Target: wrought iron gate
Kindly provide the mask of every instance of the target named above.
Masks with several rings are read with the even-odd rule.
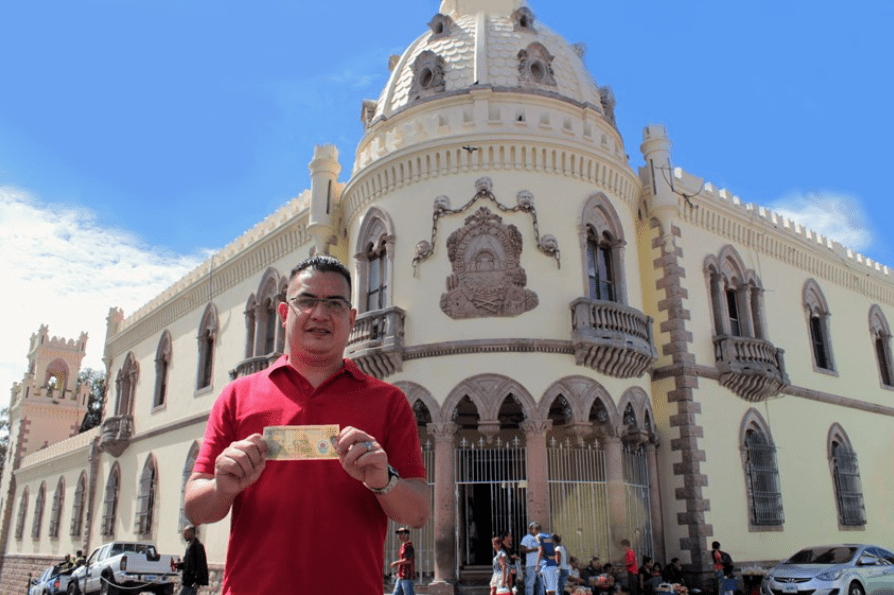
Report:
[[[561,535],[563,544],[568,552],[587,560],[589,556],[601,554],[606,558],[611,537],[608,512],[608,498],[604,454],[596,442],[573,442],[568,439],[558,443],[553,437],[547,449],[549,491],[551,515],[550,530]]]
[[[487,444],[482,437],[475,443],[463,438],[455,450],[455,472],[457,501],[457,571],[464,566],[489,565],[493,557],[490,536],[509,530],[517,542],[525,534],[527,477],[526,472],[526,449],[517,435],[511,441],[503,442],[499,437],[491,444]]]
[[[625,446],[623,452],[624,477],[626,489],[626,506],[627,514],[626,525],[629,539],[634,550],[639,556],[646,555],[654,558],[654,549],[652,536],[650,483],[649,478],[648,463],[644,449],[640,448],[633,450]]]

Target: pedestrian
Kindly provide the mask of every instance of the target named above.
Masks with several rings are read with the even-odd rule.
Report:
[[[647,555],[642,555],[641,563],[637,575],[637,585],[640,593],[648,593],[649,581],[651,579],[652,561],[651,557]]]
[[[209,578],[205,548],[196,535],[196,527],[188,524],[183,530],[183,536],[187,543],[183,560],[177,564],[177,569],[182,571],[182,584],[180,595],[196,595],[199,587],[208,585]]]
[[[543,583],[542,580],[538,580],[539,576],[537,563],[539,547],[537,536],[540,532],[541,526],[535,521],[531,521],[528,526],[528,533],[523,537],[519,547],[519,553],[525,556],[525,575],[524,582],[526,595],[544,595]]]
[[[509,584],[510,578],[508,557],[502,546],[502,540],[500,536],[494,536],[492,539],[492,546],[494,551],[494,555],[492,565],[492,576],[490,582],[490,595],[504,594],[509,592]]]
[[[552,538],[555,545],[558,564],[558,571],[557,594],[562,595],[564,592],[565,585],[571,570],[571,564],[566,550],[562,543],[561,536],[554,533]]]
[[[662,579],[666,582],[672,584],[676,583],[677,584],[685,585],[682,570],[682,564],[678,557],[673,557],[670,563],[666,566],[662,572]]]
[[[557,551],[551,535],[544,533],[537,534],[538,548],[538,553],[537,564],[540,570],[540,574],[543,582],[546,595],[555,595],[557,590],[558,580],[558,569],[559,555]]]
[[[397,577],[394,590],[393,595],[415,595],[414,592],[413,580],[415,576],[415,570],[414,566],[415,558],[415,552],[413,544],[409,539],[410,531],[405,527],[400,527],[396,532],[402,544],[398,555],[398,560],[391,563],[391,567],[397,567]]]
[[[625,569],[627,573],[627,587],[629,595],[639,595],[638,584],[638,573],[639,569],[637,564],[636,555],[629,540],[625,539],[620,542],[625,551],[624,562]]]
[[[392,385],[367,375],[343,355],[358,312],[351,305],[350,271],[332,256],[315,256],[298,264],[291,272],[285,295],[277,310],[288,341],[285,354],[265,370],[238,378],[226,386],[212,407],[199,455],[186,488],[185,514],[194,523],[215,523],[230,514],[230,533],[221,595],[279,592],[299,579],[301,592],[383,594],[384,543],[389,518],[402,525],[421,527],[429,520],[430,503],[416,421],[405,394]],[[300,426],[291,430],[300,437],[307,426],[339,426],[332,443],[335,457],[312,460],[267,460],[267,446],[261,432],[268,426]]]
[[[519,574],[520,560],[518,555],[513,552],[513,540],[511,531],[507,530],[501,534],[501,547],[506,554],[509,565],[509,582],[510,586],[514,586],[519,578]]]

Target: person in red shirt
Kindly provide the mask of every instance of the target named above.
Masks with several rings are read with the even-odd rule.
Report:
[[[625,553],[624,564],[628,575],[627,579],[628,591],[629,595],[638,595],[639,591],[638,586],[638,566],[635,553],[631,546],[629,540],[625,539],[621,541],[621,545],[625,548]]]
[[[414,563],[415,553],[413,543],[409,540],[410,530],[404,527],[400,527],[396,532],[402,544],[399,553],[399,559],[391,563],[391,567],[397,567],[397,578],[395,588],[393,595],[414,595],[413,579],[415,575]]]
[[[235,379],[222,392],[212,407],[199,455],[186,488],[185,513],[195,525],[216,522],[230,514],[230,533],[222,590],[223,595],[249,595],[278,592],[292,583],[302,592],[383,593],[384,543],[388,519],[414,527],[422,527],[430,517],[429,495],[415,418],[405,395],[394,386],[364,374],[354,363],[342,357],[357,314],[350,304],[351,286],[350,272],[334,257],[317,256],[299,263],[292,271],[284,300],[277,309],[288,340],[286,354],[264,371]],[[265,426],[335,425],[341,430],[332,443],[338,458],[294,461],[266,460],[267,445],[262,435]],[[344,572],[343,560],[351,560],[352,572]]]

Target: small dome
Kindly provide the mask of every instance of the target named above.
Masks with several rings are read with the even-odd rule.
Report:
[[[565,39],[537,21],[533,12],[520,0],[443,0],[440,11],[429,23],[430,30],[415,40],[399,58],[392,61],[392,73],[373,110],[367,108],[365,118],[370,122],[381,117],[386,117],[417,101],[485,86],[500,90],[542,93],[569,99],[580,104],[590,104],[603,113],[601,91],[583,63],[584,48],[582,44],[569,44]]]

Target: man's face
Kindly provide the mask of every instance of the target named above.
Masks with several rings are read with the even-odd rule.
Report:
[[[188,541],[192,540],[193,536],[193,532],[189,529],[184,529],[183,534],[184,540]]]
[[[599,568],[599,560],[597,559],[593,559],[595,560],[591,560],[590,565],[592,568],[597,569]]]
[[[540,531],[540,526],[536,524],[529,526],[529,533],[532,535],[537,535]]]
[[[333,272],[323,272],[312,269],[304,269],[290,283],[286,293],[287,302],[279,305],[279,312],[288,338],[290,358],[306,359],[312,361],[341,359],[356,317],[356,310],[350,309],[342,313],[331,313],[323,303],[318,303],[309,311],[301,311],[291,300],[300,296],[322,298],[342,298],[347,301],[351,300],[347,281],[341,274]]]
[[[398,533],[398,535],[401,542],[405,542],[408,541],[409,537],[409,533],[403,532]]]

